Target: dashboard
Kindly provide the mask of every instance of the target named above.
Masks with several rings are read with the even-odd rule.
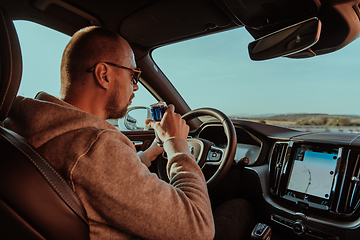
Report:
[[[247,132],[240,128],[236,128],[236,135],[242,137],[237,139],[237,144],[236,153],[234,159],[236,163],[246,156],[249,160],[249,164],[251,165],[255,164],[258,159],[260,152],[262,144],[261,140],[260,140],[249,132]],[[221,125],[206,125],[201,131],[198,136],[198,137],[206,139],[212,142],[217,146],[223,148],[227,145],[227,141],[223,129]]]
[[[237,136],[237,147],[234,161],[234,165],[246,156],[250,161],[248,165],[242,170],[236,169],[229,173],[229,177],[219,189],[232,189],[227,195],[246,198],[250,201],[258,222],[264,222],[273,228],[273,235],[280,239],[359,239],[360,235],[360,135],[352,133],[320,133],[304,132],[258,123],[239,120],[233,120]],[[212,141],[216,146],[222,147],[226,146],[226,137],[220,124],[208,122],[204,124],[198,134],[199,137]]]

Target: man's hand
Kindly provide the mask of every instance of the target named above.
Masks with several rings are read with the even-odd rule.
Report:
[[[180,114],[174,113],[175,109],[174,105],[170,104],[167,108],[167,109],[161,121],[160,122],[149,119],[146,119],[145,122],[149,127],[154,128],[159,138],[164,142],[168,139],[173,137],[177,137],[185,139],[187,139],[189,131],[189,127],[186,123],[186,121],[182,119]]]

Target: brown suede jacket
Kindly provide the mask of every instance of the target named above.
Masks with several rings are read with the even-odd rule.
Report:
[[[91,239],[130,239],[134,237],[145,239],[213,239],[214,233],[214,225],[210,202],[207,191],[207,187],[202,173],[189,151],[187,143],[184,139],[174,138],[164,142],[164,148],[168,156],[167,172],[170,180],[170,184],[161,180],[141,162],[131,141],[108,122],[95,116],[80,110],[48,94],[42,92],[37,95],[36,99],[17,97],[9,116],[4,123],[6,127],[22,135],[41,154],[47,159],[50,163],[65,179],[84,204],[89,220]]]

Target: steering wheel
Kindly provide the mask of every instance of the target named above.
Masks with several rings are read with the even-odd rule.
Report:
[[[217,169],[213,175],[207,180],[207,185],[209,190],[212,190],[221,179],[225,176],[232,166],[234,157],[236,152],[237,142],[236,132],[231,120],[223,113],[217,109],[207,108],[201,108],[188,112],[181,117],[188,122],[193,119],[203,116],[211,116],[217,119],[221,123],[225,133],[227,141],[226,147],[221,147],[217,146],[212,142],[202,138],[192,137],[187,139],[190,149],[191,154],[194,156],[197,162],[201,169],[206,165],[218,165]],[[162,160],[158,161],[158,172],[161,178],[165,177],[164,174],[166,175],[166,162],[163,158]],[[194,131],[197,132],[198,129]]]

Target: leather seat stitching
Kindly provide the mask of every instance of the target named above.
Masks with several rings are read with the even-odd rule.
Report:
[[[46,174],[37,164],[29,155],[20,148],[12,141],[7,137],[6,136],[2,136],[4,137],[10,142],[19,150],[25,155],[29,158],[29,159],[41,172],[48,181],[66,201],[71,207],[78,215],[81,218],[86,222],[88,222],[82,215],[74,206],[61,192],[56,186],[48,177]],[[63,179],[59,176],[57,172],[55,172],[53,168],[36,152],[25,142],[22,143],[26,144],[30,149],[30,150],[34,152],[54,173],[58,176],[60,180],[64,183]],[[65,185],[65,187],[69,189],[66,184]]]
[[[4,97],[1,104],[0,109],[2,108],[6,98],[12,78],[13,68],[12,55],[10,54],[10,66],[11,64],[10,71],[10,81],[8,85],[7,86],[6,91],[4,95]],[[11,53],[12,51],[11,46],[10,37],[7,26],[6,27],[6,22],[4,14],[1,11],[1,14],[2,20],[4,24],[5,30],[7,37],[10,53]]]

